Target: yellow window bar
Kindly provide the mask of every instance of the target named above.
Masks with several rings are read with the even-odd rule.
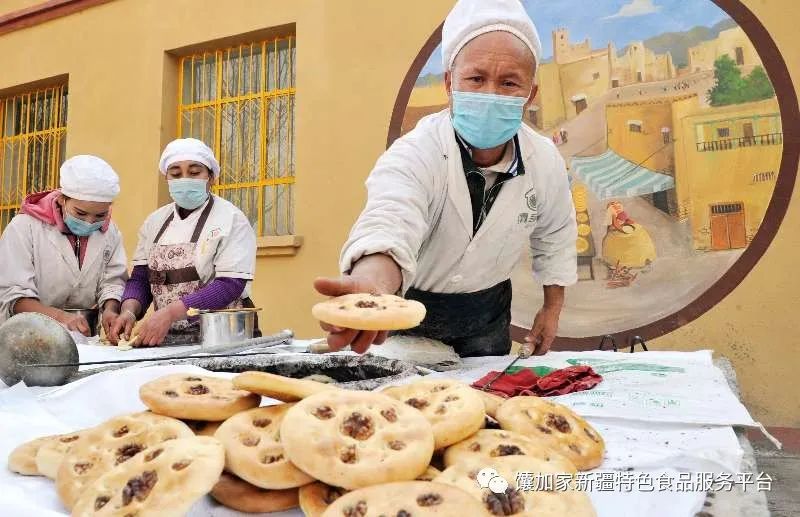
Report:
[[[67,85],[64,84],[23,93],[0,99],[0,233],[18,211],[25,196],[30,193],[58,188],[59,168],[64,159],[66,137]]]
[[[289,36],[185,56],[179,62],[179,101],[177,126],[179,136],[199,138],[212,147],[220,163],[221,175],[213,191],[235,204],[245,213],[261,236],[294,234],[294,216],[293,189],[295,181],[294,114],[295,84],[295,37]]]

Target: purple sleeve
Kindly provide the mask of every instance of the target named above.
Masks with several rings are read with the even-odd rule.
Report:
[[[129,279],[126,283],[122,298],[123,302],[128,299],[133,299],[138,301],[142,307],[142,315],[146,312],[152,301],[152,295],[148,277],[148,267],[145,265],[134,266]]]
[[[197,291],[186,296],[181,299],[187,309],[191,308],[209,310],[216,310],[225,308],[234,302],[239,299],[244,290],[247,281],[243,279],[226,277],[216,278],[216,279]]]

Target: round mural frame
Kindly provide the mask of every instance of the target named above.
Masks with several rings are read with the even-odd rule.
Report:
[[[751,242],[734,264],[708,289],[681,309],[665,317],[640,327],[616,332],[611,335],[620,348],[631,346],[637,337],[647,341],[667,334],[693,321],[716,305],[735,289],[756,265],[771,244],[786,214],[795,184],[800,156],[800,110],[796,93],[787,66],[777,46],[767,30],[752,12],[739,0],[710,0],[728,14],[743,30],[755,47],[775,90],[780,112],[783,131],[783,147],[779,171],[772,197],[758,231]],[[415,81],[432,53],[441,42],[442,25],[439,25],[420,50],[403,80],[393,108],[387,141],[387,148],[400,136],[402,122]],[[552,349],[571,350],[587,350],[596,349],[604,337],[600,335],[580,338],[557,337]],[[513,339],[520,342],[530,330],[512,324],[511,333]]]

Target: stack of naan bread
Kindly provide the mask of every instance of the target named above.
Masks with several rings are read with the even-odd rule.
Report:
[[[533,516],[566,515],[577,517],[596,515],[586,493],[574,490],[571,480],[576,471],[598,467],[604,454],[603,440],[591,426],[567,408],[536,397],[502,399],[453,380],[424,380],[375,392],[341,390],[333,385],[257,372],[246,372],[230,380],[206,375],[176,374],[154,380],[140,387],[140,398],[151,411],[115,417],[99,426],[69,434],[39,438],[19,446],[9,457],[9,468],[21,474],[50,476],[63,504],[76,516],[98,515],[184,515],[197,500],[209,493],[222,504],[238,511],[256,513],[280,511],[299,506],[306,515],[327,517],[451,515],[456,516]],[[518,490],[516,480],[521,472],[567,480],[565,486]],[[499,494],[478,481],[478,471],[489,467],[508,482],[508,488]],[[262,394],[285,403],[260,408]]]

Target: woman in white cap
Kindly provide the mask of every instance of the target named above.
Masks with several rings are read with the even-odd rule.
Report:
[[[564,296],[564,287],[577,281],[575,218],[564,161],[551,141],[522,124],[522,116],[536,94],[535,70],[543,54],[536,28],[519,0],[459,0],[445,20],[442,32],[442,51],[449,108],[421,119],[415,129],[396,141],[380,158],[367,180],[368,200],[341,252],[340,269],[344,276],[317,280],[315,286],[320,293],[333,296],[356,292],[401,293],[426,305],[426,320],[410,333],[443,341],[463,356],[504,355],[510,351],[511,274],[526,243],[531,247],[535,275],[544,287],[544,305],[530,308],[536,315],[526,340],[538,355],[546,352],[555,337]],[[328,342],[334,350],[349,344],[358,353],[385,339],[386,333],[322,326],[330,332]]]
[[[99,308],[102,312],[101,322],[107,333],[115,322],[120,310],[120,302],[127,276],[127,260],[120,232],[111,220],[111,204],[120,191],[118,176],[108,163],[95,156],[79,155],[66,160],[60,168],[60,189],[32,194],[25,199],[18,214],[10,222],[0,237],[0,261],[3,265],[0,275],[0,323],[17,313],[36,312],[50,316],[71,330],[90,335],[89,325],[84,317],[63,310]]]
[[[188,138],[171,141],[163,151],[159,165],[161,174],[165,176],[170,194],[174,202],[160,208],[146,219],[139,232],[139,241],[133,259],[133,270],[123,295],[122,312],[109,337],[114,343],[122,336],[135,340],[134,344],[147,346],[195,343],[199,337],[199,324],[187,318],[187,309],[217,309],[252,306],[249,296],[249,287],[254,275],[256,248],[255,233],[247,217],[235,206],[226,200],[211,193],[211,188],[220,173],[220,166],[211,149],[199,139]],[[131,335],[135,322],[143,316],[152,302],[155,311],[141,323],[137,336]]]

